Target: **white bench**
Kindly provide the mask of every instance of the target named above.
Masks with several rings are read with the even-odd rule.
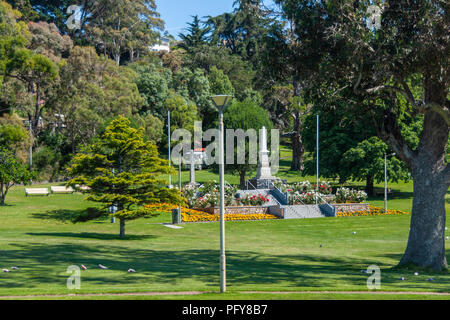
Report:
[[[26,196],[31,195],[44,195],[48,196],[49,195],[49,191],[48,188],[25,188],[25,190]]]
[[[82,190],[85,191],[92,189],[91,188],[87,186],[83,185],[75,185],[76,189]]]
[[[74,191],[71,187],[59,186],[51,186],[50,189],[52,193],[73,193]]]

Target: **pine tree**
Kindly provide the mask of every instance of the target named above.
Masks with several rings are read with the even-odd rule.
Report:
[[[108,213],[108,209],[113,206],[117,208],[116,212],[110,215],[120,220],[120,237],[125,237],[125,221],[133,220],[144,216],[148,217],[158,215],[151,209],[146,207],[147,204],[162,203],[171,203],[176,204],[182,201],[176,189],[168,189],[165,185],[165,181],[158,178],[161,174],[168,172],[167,160],[159,159],[157,149],[151,142],[145,142],[143,138],[143,129],[135,129],[130,126],[130,121],[122,116],[111,122],[100,139],[87,147],[86,152],[77,154],[72,161],[71,166],[68,170],[73,179],[67,184],[75,188],[80,185],[89,187],[85,192],[89,194],[87,200],[98,202],[102,204],[97,214],[87,218],[97,218]]]

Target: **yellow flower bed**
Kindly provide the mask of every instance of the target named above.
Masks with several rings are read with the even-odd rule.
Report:
[[[398,210],[392,210],[388,209],[386,213],[384,212],[384,208],[380,207],[376,207],[371,205],[369,205],[369,211],[363,211],[343,212],[337,212],[336,215],[338,217],[359,216],[366,216],[387,215],[399,215],[408,214],[410,213]]]
[[[218,221],[220,218],[220,216],[201,211],[191,209],[182,207],[181,209],[182,221],[185,222],[197,222]],[[278,217],[274,215],[268,214],[225,214],[225,220],[228,221],[256,220],[273,219],[277,219]],[[157,204],[148,205],[145,207],[153,209],[155,212],[170,213],[175,209],[179,206],[165,203]]]
[[[154,211],[168,213],[170,213],[172,209],[174,209],[178,208],[178,205],[176,205],[168,203],[156,203],[158,204],[154,204],[146,205],[145,207],[153,210]]]
[[[220,215],[216,215],[198,211],[194,213],[192,211],[196,210],[188,210],[192,212],[188,212],[182,209],[182,222],[198,222],[213,221],[217,221],[220,219]],[[279,217],[269,214],[225,214],[225,221],[232,221],[253,220],[276,219]]]

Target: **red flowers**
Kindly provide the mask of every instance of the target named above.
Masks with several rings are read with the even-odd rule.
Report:
[[[241,199],[241,203],[245,205],[256,206],[261,206],[265,203],[270,201],[269,197],[265,195],[259,194],[255,194],[253,195],[248,195],[244,198]]]

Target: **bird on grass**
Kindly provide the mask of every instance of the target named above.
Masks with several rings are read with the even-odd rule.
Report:
[[[11,272],[7,269],[2,269],[3,272]]]
[[[100,264],[98,265],[100,269],[109,269],[107,267],[102,265],[103,264]]]
[[[83,265],[81,265],[81,269],[83,270],[87,270],[87,267]]]
[[[19,270],[19,268],[14,266],[10,268],[13,270],[17,270],[15,271]]]
[[[130,268],[128,271],[130,273],[132,273],[137,272],[135,270]]]

